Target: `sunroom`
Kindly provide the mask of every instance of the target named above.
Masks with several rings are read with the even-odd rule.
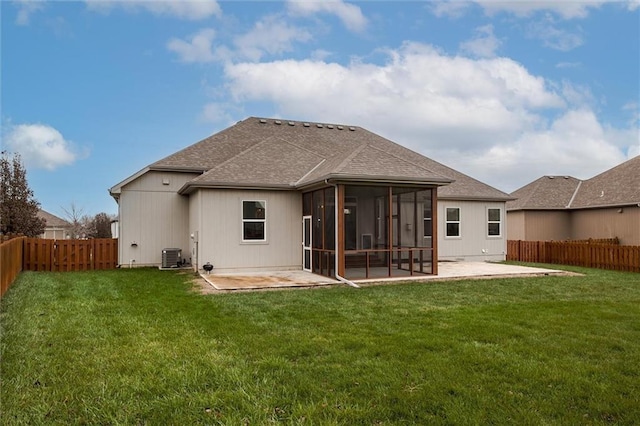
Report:
[[[351,182],[337,182],[330,186],[303,192],[303,270],[330,277],[338,276],[350,280],[359,280],[419,276],[437,274],[437,225],[436,208],[437,186],[443,183],[432,184]]]

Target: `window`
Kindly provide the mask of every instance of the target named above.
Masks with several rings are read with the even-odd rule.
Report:
[[[446,237],[460,237],[461,233],[460,232],[460,208],[456,207],[452,208],[446,208],[446,224],[445,222],[446,230]]]
[[[243,241],[266,241],[266,201],[242,201],[242,223]]]
[[[487,225],[487,235],[491,237],[497,237],[501,236],[501,210],[498,208],[489,208],[487,211],[488,224]]]
[[[426,238],[432,237],[432,219],[431,206],[429,202],[429,204],[425,203],[423,210],[423,237]]]

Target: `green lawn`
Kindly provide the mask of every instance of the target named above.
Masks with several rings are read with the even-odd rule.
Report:
[[[355,289],[348,287],[203,295],[192,292],[191,275],[147,269],[70,273],[23,273],[1,302],[1,424],[321,424],[636,424],[640,422],[640,274],[571,268],[587,275],[580,277],[547,277],[384,285]]]

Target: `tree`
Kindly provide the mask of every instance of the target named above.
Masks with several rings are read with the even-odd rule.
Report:
[[[90,217],[84,214],[84,209],[79,207],[73,201],[68,209],[63,207],[62,208],[65,218],[71,225],[69,232],[72,239],[79,239],[88,238],[92,231],[91,226],[91,221]]]
[[[111,238],[111,219],[107,213],[97,213],[94,217],[84,214],[84,209],[79,207],[72,202],[69,208],[62,207],[66,220],[71,224],[70,234],[74,239],[85,238]]]
[[[91,236],[94,238],[112,238],[111,229],[111,219],[107,213],[102,212],[94,216],[93,221],[93,228],[95,231]]]
[[[44,231],[46,222],[38,216],[40,206],[28,184],[26,173],[19,154],[15,153],[11,159],[6,151],[2,151],[0,159],[0,234],[20,234],[31,237],[40,236]]]

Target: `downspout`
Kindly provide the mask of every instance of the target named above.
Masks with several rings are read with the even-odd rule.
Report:
[[[335,274],[335,278],[339,281],[355,288],[360,288],[357,284],[339,275],[338,270],[338,263],[340,258],[339,254],[338,231],[338,216],[340,212],[338,210],[338,188],[337,184],[329,183],[328,179],[325,179],[325,184],[329,185],[334,187],[334,202],[335,206],[334,229],[334,233],[335,257],[334,261],[335,265],[334,270]]]

